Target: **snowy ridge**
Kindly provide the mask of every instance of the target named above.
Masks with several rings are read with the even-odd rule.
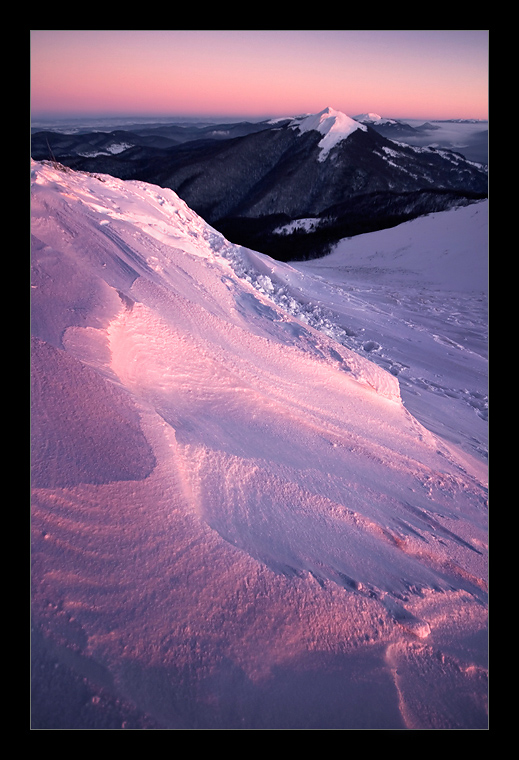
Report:
[[[394,124],[397,122],[392,119],[382,117],[375,113],[369,112],[367,113],[359,114],[353,117],[355,121],[358,121],[362,123],[375,124]]]
[[[32,163],[32,361],[34,624],[53,654],[94,685],[97,705],[113,693],[119,707],[129,701],[160,728],[482,728],[486,721],[486,667],[479,643],[486,621],[487,526],[485,462],[424,425],[401,401],[401,378],[371,359],[379,352],[367,332],[392,326],[379,301],[364,300],[367,292],[325,272],[331,260],[291,266],[230,243],[192,211],[174,192],[141,182],[129,182]],[[433,340],[435,362],[454,348]],[[424,694],[424,669],[435,688]],[[425,410],[434,410],[436,396],[426,396]],[[454,710],[448,694],[460,697]]]
[[[319,304],[311,300],[297,300],[289,287],[290,275],[298,275],[290,266],[277,262],[266,256],[229,243],[220,233],[208,225],[172,191],[161,188],[159,193],[153,186],[139,182],[128,182],[123,186],[131,188],[136,198],[143,202],[143,210],[136,210],[131,213],[117,204],[115,188],[122,183],[104,175],[100,189],[93,193],[86,187],[81,174],[70,173],[70,184],[77,192],[83,204],[102,216],[98,222],[103,227],[110,224],[110,220],[131,221],[137,227],[144,230],[152,238],[167,245],[175,244],[188,253],[206,258],[215,263],[219,261],[228,262],[237,277],[290,316],[342,343],[347,350],[347,332],[329,319]],[[400,400],[398,381],[368,360],[350,351],[347,366],[355,379],[367,385],[389,399]],[[156,254],[146,257],[146,265],[160,275],[166,274],[170,256],[162,257],[157,250]],[[36,183],[43,181],[41,170],[36,176]],[[106,186],[108,193],[102,192]]]
[[[366,361],[356,353],[348,348],[348,331],[336,324],[319,302],[298,293],[298,286],[292,287],[291,283],[300,279],[299,273],[287,264],[281,264],[262,254],[238,246],[228,245],[220,249],[221,255],[230,263],[235,274],[242,280],[252,286],[255,290],[289,315],[341,344],[348,351],[348,359],[344,365],[356,380],[369,386],[388,399],[400,402],[400,392],[398,382],[384,370],[380,371],[378,367],[370,361]]]

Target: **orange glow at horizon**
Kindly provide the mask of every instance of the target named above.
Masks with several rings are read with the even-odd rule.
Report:
[[[66,31],[31,31],[31,105],[33,114],[55,113],[86,115],[148,115],[169,114],[202,115],[285,116],[318,111],[329,105],[350,115],[370,111],[386,116],[417,118],[488,118],[488,32],[262,31]]]

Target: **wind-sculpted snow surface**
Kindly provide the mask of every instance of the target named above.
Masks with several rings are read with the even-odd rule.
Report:
[[[340,729],[486,728],[486,462],[428,429],[403,404],[398,376],[372,360],[372,351],[347,344],[348,328],[334,301],[314,300],[323,279],[229,243],[169,191],[155,186],[66,171],[48,164],[32,163],[32,196],[33,658],[33,726],[41,728]]]

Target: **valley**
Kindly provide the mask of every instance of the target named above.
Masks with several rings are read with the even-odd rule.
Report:
[[[488,190],[488,178],[485,166],[466,159],[460,153],[442,148],[396,142],[379,133],[388,127],[361,123],[327,107],[320,114],[271,122],[202,126],[156,126],[135,131],[87,132],[68,134],[37,132],[32,136],[32,157],[38,160],[52,158],[76,170],[110,174],[121,179],[141,180],[174,190],[195,211],[233,242],[258,250],[284,261],[322,257],[342,238],[391,227],[408,220],[486,198]],[[276,233],[279,227],[308,217],[320,220],[310,232]],[[330,147],[324,158],[320,144],[331,138]],[[409,127],[413,139],[428,133]]]

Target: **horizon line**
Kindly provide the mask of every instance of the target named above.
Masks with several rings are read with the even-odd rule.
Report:
[[[90,112],[76,112],[57,111],[47,112],[31,113],[31,123],[35,121],[54,121],[63,120],[78,121],[90,119],[103,120],[133,120],[137,121],[144,120],[211,121],[223,121],[228,122],[237,121],[260,122],[275,119],[288,119],[313,114],[313,111],[290,114],[242,114],[222,113],[218,114],[188,113],[172,113],[156,112],[142,113],[126,112],[122,113]],[[399,116],[380,114],[375,111],[365,111],[361,113],[375,113],[384,119],[393,119],[399,121],[407,120],[440,121],[463,121],[488,122],[488,117],[438,116],[421,116],[411,115]],[[351,118],[362,114],[347,114]]]

